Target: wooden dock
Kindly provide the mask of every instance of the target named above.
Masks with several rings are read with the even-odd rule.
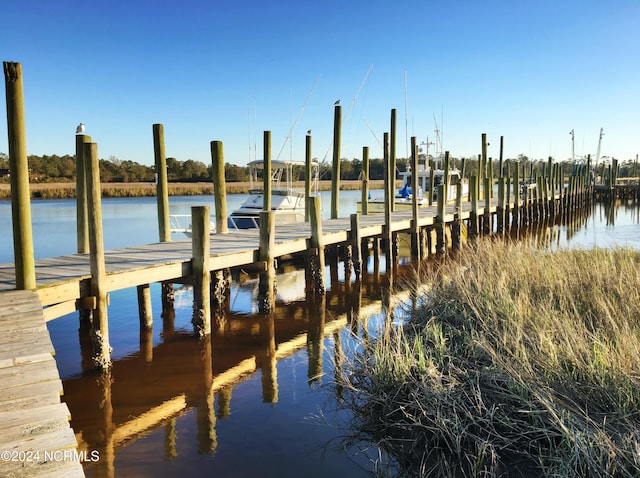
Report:
[[[44,319],[42,305],[36,293],[32,291],[9,291],[0,295],[0,408],[0,477],[85,477],[78,457],[76,437],[69,424],[70,414],[68,406],[59,399],[64,392],[53,355],[54,351]]]

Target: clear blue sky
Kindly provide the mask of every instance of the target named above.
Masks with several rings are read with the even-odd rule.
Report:
[[[242,165],[250,159],[261,158],[263,130],[272,130],[274,158],[283,147],[282,158],[304,159],[304,133],[313,130],[313,156],[331,161],[334,101],[341,98],[343,110],[342,157],[361,157],[362,146],[369,146],[373,157],[381,157],[382,133],[390,130],[390,109],[397,108],[399,157],[406,156],[406,137],[417,136],[418,142],[435,141],[436,121],[442,132],[444,149],[461,158],[479,154],[481,133],[488,133],[490,156],[497,157],[500,136],[504,136],[505,156],[566,159],[571,156],[571,129],[575,130],[575,155],[596,154],[600,127],[605,128],[601,154],[624,160],[634,158],[640,149],[640,4],[637,0],[441,1],[322,0],[272,1],[112,0],[108,1],[22,0],[1,2],[0,50],[3,61],[22,62],[25,94],[28,149],[30,154],[74,154],[74,127],[82,121],[98,147],[100,157],[153,164],[152,123],[164,123],[167,156],[210,163],[210,140],[223,140],[226,161]],[[0,152],[8,152],[5,113],[0,116]],[[292,135],[293,148],[284,143],[298,115]]]

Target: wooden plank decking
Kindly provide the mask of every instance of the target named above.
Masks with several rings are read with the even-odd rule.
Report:
[[[69,424],[70,415],[67,405],[60,400],[63,390],[61,382],[53,355],[54,351],[44,319],[42,307],[38,295],[31,291],[2,292],[0,299],[0,477],[84,477],[84,472],[76,454],[77,446],[75,435]]]
[[[192,241],[187,239],[105,251],[105,257],[107,272],[108,292],[150,283],[175,280],[191,275]],[[75,301],[80,297],[90,278],[89,257],[86,253],[36,260],[37,293],[43,306],[52,308],[45,310],[45,321],[75,311]],[[213,235],[211,242],[210,270],[214,270],[251,265],[259,261],[259,230],[251,229]],[[307,223],[299,224],[277,225],[275,233],[274,257],[302,253],[310,248],[311,226]],[[327,246],[347,242],[350,226],[350,217],[323,221],[323,243]],[[378,236],[383,232],[384,214],[360,215],[360,234],[362,238]],[[0,292],[15,289],[15,274],[13,264],[0,264]],[[411,224],[411,211],[397,211],[392,213],[391,230],[396,232],[409,230]],[[436,215],[436,205],[421,208],[419,221],[421,226],[433,225]],[[454,220],[455,206],[447,205],[445,223]],[[469,218],[470,203],[463,203],[462,218]]]

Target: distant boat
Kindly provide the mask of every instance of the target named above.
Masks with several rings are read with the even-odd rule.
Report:
[[[424,167],[418,169],[418,207],[428,206],[429,201],[432,173],[434,178],[434,201],[437,201],[438,193],[438,186],[445,183],[445,171],[442,169],[428,169]],[[412,178],[412,172],[409,170],[400,173],[402,181],[402,185],[395,193],[395,202],[396,210],[402,210],[411,209],[413,203]],[[468,180],[461,177],[461,172],[454,168],[449,170],[447,197],[447,202],[455,200],[457,192],[457,184],[462,184],[462,192],[463,196],[469,194],[469,189]],[[368,203],[368,212],[384,212],[384,197],[370,197]]]
[[[275,214],[275,225],[282,224],[301,223],[305,222],[305,215],[306,201],[304,188],[293,188],[294,168],[304,168],[305,162],[288,160],[282,161],[278,160],[271,162],[272,175],[271,180],[271,209]],[[249,197],[239,208],[232,212],[228,218],[228,228],[233,229],[249,229],[259,227],[259,216],[264,207],[264,192],[262,188],[262,178],[257,177],[264,168],[264,163],[261,159],[248,163],[250,183]],[[319,166],[318,162],[312,162],[311,194],[317,194],[319,175]]]
[[[305,163],[300,161],[284,160],[273,160],[271,164],[271,209],[275,214],[275,224],[288,224],[305,222],[306,201],[304,188],[294,188],[294,173],[299,173],[301,168],[305,168]],[[227,219],[229,229],[236,230],[258,228],[260,224],[259,217],[264,208],[264,192],[262,188],[263,182],[260,172],[264,170],[264,160],[255,160],[248,163],[249,173],[249,196],[240,207],[232,212]],[[191,225],[183,225],[191,217],[173,215],[171,219],[172,224],[171,228],[172,232],[180,232],[191,238]],[[314,161],[311,166],[312,171],[311,184],[311,193],[317,196],[319,177],[319,164]],[[215,232],[215,224],[211,220],[211,233]]]

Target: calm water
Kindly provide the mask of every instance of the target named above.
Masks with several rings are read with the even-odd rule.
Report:
[[[161,317],[160,286],[152,284],[153,331],[140,336],[135,289],[112,293],[109,315],[114,364],[108,380],[82,371],[88,360],[86,341],[75,313],[48,323],[75,430],[82,449],[100,451],[100,462],[85,465],[87,476],[143,477],[147,476],[294,477],[368,477],[378,457],[375,450],[360,454],[342,449],[340,441],[348,415],[336,411],[341,391],[332,366],[350,350],[350,332],[367,326],[353,321],[349,309],[356,304],[378,311],[384,281],[373,273],[372,259],[360,287],[345,282],[341,266],[328,267],[329,291],[323,302],[305,301],[303,272],[292,268],[280,271],[278,278],[278,302],[273,316],[262,316],[256,312],[257,277],[241,272],[234,277],[228,313],[217,321],[216,332],[206,341],[196,341],[191,334],[191,289],[176,289],[175,318]],[[547,247],[608,247],[614,244],[640,249],[640,214],[638,208],[621,204],[611,209],[597,204],[592,214],[571,224],[541,228],[524,238]],[[154,198],[136,199],[105,199],[102,205],[106,248],[113,248],[157,242],[156,207]],[[34,246],[37,258],[73,253],[76,249],[74,200],[33,201]],[[170,198],[171,214],[189,214],[191,205],[213,204],[211,196]],[[10,227],[4,227],[0,236],[0,262],[13,262]],[[354,211],[359,192],[342,190],[340,211],[345,215]],[[0,220],[10,225],[10,204],[0,201]],[[240,205],[244,196],[229,197],[229,211]],[[330,202],[326,193],[323,198],[325,217]]]

